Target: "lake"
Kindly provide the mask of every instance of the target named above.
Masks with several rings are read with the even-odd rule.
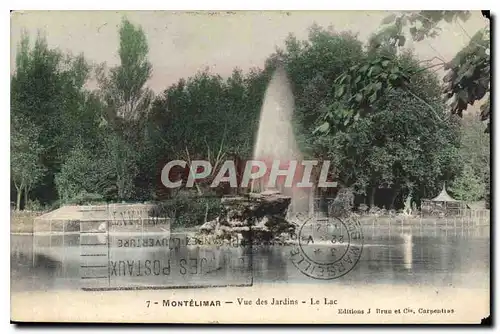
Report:
[[[182,244],[186,236],[182,233],[163,234],[147,233],[139,234],[131,238],[124,234],[111,235],[109,245],[105,234],[62,234],[33,236],[29,235],[11,235],[11,291],[47,291],[85,289],[174,288],[198,287],[202,286],[247,285],[263,283],[284,284],[297,283],[347,285],[351,286],[385,284],[404,286],[461,287],[472,289],[489,289],[490,261],[490,225],[474,226],[454,224],[444,227],[440,225],[416,226],[406,226],[395,224],[391,226],[379,226],[374,224],[363,226],[364,239],[362,253],[356,265],[344,276],[330,280],[313,279],[305,275],[296,268],[290,259],[290,246],[266,246],[242,247]]]

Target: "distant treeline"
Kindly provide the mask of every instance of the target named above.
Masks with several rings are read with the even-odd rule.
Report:
[[[250,159],[252,152],[265,90],[274,69],[279,63],[284,66],[292,83],[295,101],[294,125],[299,144],[306,158],[331,160],[335,179],[344,187],[352,189],[359,203],[399,208],[409,193],[417,200],[438,195],[445,181],[452,196],[468,200],[484,200],[489,192],[489,137],[479,119],[471,119],[466,122],[451,114],[442,97],[444,87],[427,62],[420,60],[385,35],[378,32],[365,46],[354,34],[312,26],[307,40],[297,40],[292,34],[286,39],[285,46],[269,56],[262,69],[256,68],[244,73],[237,68],[228,79],[204,70],[177,82],[156,95],[146,86],[153,70],[148,58],[148,45],[143,29],[124,19],[120,28],[119,66],[108,68],[105,63],[91,67],[82,53],[76,57],[48,47],[45,39],[39,35],[34,42],[25,35],[18,48],[15,71],[11,78],[11,166],[12,200],[16,207],[33,209],[70,203],[133,201],[160,201],[168,199],[180,207],[183,198],[236,191],[228,188],[210,189],[206,183],[198,183],[194,189],[167,190],[161,183],[161,170],[167,161],[178,159],[189,161],[196,159],[208,160],[215,166],[228,159]],[[98,81],[98,89],[90,90],[84,84],[92,78]],[[207,215],[206,209],[199,209],[200,215]]]

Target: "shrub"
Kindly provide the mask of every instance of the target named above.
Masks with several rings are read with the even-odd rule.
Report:
[[[206,221],[212,220],[219,216],[222,210],[222,207],[220,198],[214,197],[191,197],[180,196],[160,202],[150,213],[151,216],[173,218],[172,227],[191,227],[202,224]]]
[[[68,200],[67,204],[80,205],[102,204],[105,203],[104,197],[102,195],[98,194],[83,192],[81,192],[76,196]]]

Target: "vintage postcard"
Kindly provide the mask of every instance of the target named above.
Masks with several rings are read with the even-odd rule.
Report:
[[[490,19],[487,11],[422,11],[12,11],[11,16],[11,153],[11,321],[16,322],[207,323],[236,324],[481,324],[490,317]]]

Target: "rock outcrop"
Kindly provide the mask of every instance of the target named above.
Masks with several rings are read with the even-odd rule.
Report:
[[[252,243],[269,242],[281,240],[284,235],[295,232],[295,225],[288,222],[285,218],[291,199],[289,196],[282,195],[279,192],[269,191],[260,193],[243,196],[227,197],[222,198],[221,202],[224,209],[221,215],[214,220],[205,223],[199,229],[202,234],[206,234],[213,235],[219,238],[228,239],[237,236],[241,240]]]

